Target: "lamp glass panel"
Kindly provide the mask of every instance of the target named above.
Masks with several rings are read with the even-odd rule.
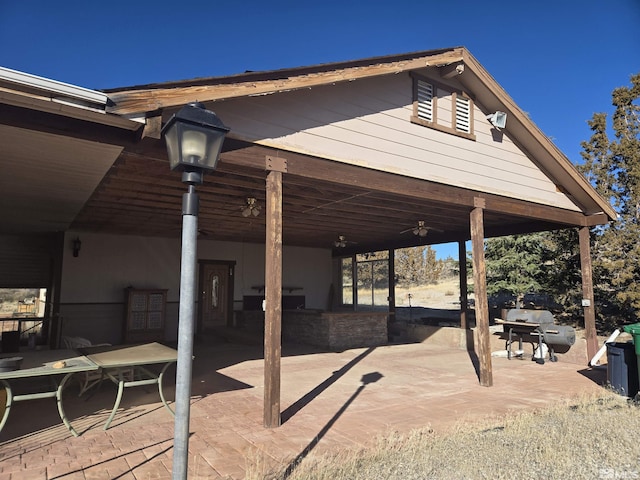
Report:
[[[170,163],[170,167],[173,171],[180,163],[180,154],[178,138],[178,128],[175,124],[164,133],[166,146],[167,146],[168,156]]]
[[[183,132],[182,145],[182,157],[188,162],[198,164],[205,157],[207,145],[207,137],[202,131],[187,130]]]
[[[222,130],[208,128],[186,123],[175,122],[165,133],[165,139],[167,146],[171,169],[173,170],[179,167],[190,166],[210,170],[215,169],[222,146],[226,132]]]

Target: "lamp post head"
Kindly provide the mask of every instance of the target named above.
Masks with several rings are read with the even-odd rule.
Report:
[[[175,170],[187,172],[200,172],[208,170],[215,170],[226,134],[229,130],[216,115],[214,112],[207,110],[201,102],[195,102],[184,106],[172,116],[162,129],[162,135],[165,139],[171,170]]]

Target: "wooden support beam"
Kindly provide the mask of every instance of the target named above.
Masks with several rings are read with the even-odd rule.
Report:
[[[579,230],[579,239],[582,281],[584,324],[585,322],[585,333],[587,345],[587,361],[592,358],[598,350],[598,344],[596,327],[595,322],[595,313],[591,255],[590,242],[590,229],[582,226]]]
[[[162,117],[160,113],[156,115],[147,117],[142,136],[145,137],[150,137],[156,139],[161,139]]]
[[[439,68],[440,75],[442,78],[449,79],[456,77],[464,72],[464,62],[457,62],[451,64],[440,67]]]
[[[282,252],[282,173],[278,171],[270,171],[267,176],[266,183],[266,205],[265,276],[265,308],[264,363],[264,427],[273,428],[280,426],[281,421],[280,410],[281,349]]]
[[[479,368],[480,384],[483,386],[493,386],[490,344],[489,319],[486,279],[486,269],[484,253],[483,207],[478,206],[471,211],[470,219],[473,262],[474,285],[476,330],[476,351],[479,361]],[[477,202],[480,205],[484,202]]]
[[[458,242],[459,270],[460,300],[460,328],[464,330],[468,330],[468,321],[467,317],[468,313],[468,302],[467,293],[468,289],[467,280],[466,255],[466,242],[462,240]]]
[[[389,264],[388,273],[388,280],[389,284],[388,289],[388,293],[389,317],[392,322],[396,321],[395,293],[395,286],[396,282],[395,275],[395,250],[391,248],[388,252],[388,260]]]
[[[605,215],[597,214],[586,216],[583,213],[540,204],[536,204],[523,200],[485,193],[480,196],[475,192],[462,188],[399,175],[395,176],[393,182],[389,182],[389,173],[287,151],[286,162],[288,175],[362,189],[366,188],[366,192],[381,192],[442,202],[452,206],[475,207],[475,202],[484,201],[486,212],[498,212],[527,218],[576,226],[593,225],[609,221]],[[276,150],[262,146],[252,146],[247,148],[222,153],[220,162],[252,168],[264,168],[265,157],[272,156]]]

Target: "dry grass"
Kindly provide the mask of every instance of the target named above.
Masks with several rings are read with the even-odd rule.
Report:
[[[472,425],[461,423],[445,436],[428,430],[414,431],[408,434],[396,433],[379,439],[371,449],[355,452],[343,452],[329,456],[309,456],[293,468],[285,466],[276,472],[258,474],[255,468],[248,478],[257,479],[325,480],[390,479],[518,479],[522,478],[633,479],[640,478],[640,443],[637,436],[640,431],[640,413],[638,405],[614,394],[607,393],[601,396],[568,401],[547,409],[510,416],[498,422],[494,420]]]
[[[396,287],[396,306],[401,307],[408,307],[410,303],[413,306],[422,306],[432,308],[459,308],[459,302],[460,292],[458,279],[448,279],[440,281],[436,284],[407,287],[400,286]],[[411,293],[411,299],[408,298]]]

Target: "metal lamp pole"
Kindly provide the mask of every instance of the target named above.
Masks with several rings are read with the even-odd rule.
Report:
[[[172,475],[173,480],[187,480],[191,387],[192,379],[193,340],[195,329],[194,307],[196,298],[197,231],[199,199],[194,184],[189,183],[187,193],[183,194],[183,200],[182,213],[183,217],[180,292],[178,342],[178,350],[176,372],[176,393],[173,466]],[[185,172],[182,180],[185,181]]]
[[[184,107],[173,116],[162,129],[162,134],[165,138],[171,169],[182,171],[182,181],[188,185],[188,192],[183,194],[182,207],[183,218],[178,339],[178,348],[176,372],[175,417],[172,480],[187,480],[191,385],[192,377],[193,342],[195,320],[194,309],[196,297],[197,239],[199,200],[194,187],[201,184],[204,171],[216,168],[225,135],[229,130],[214,113],[209,111],[201,103],[193,103]]]

